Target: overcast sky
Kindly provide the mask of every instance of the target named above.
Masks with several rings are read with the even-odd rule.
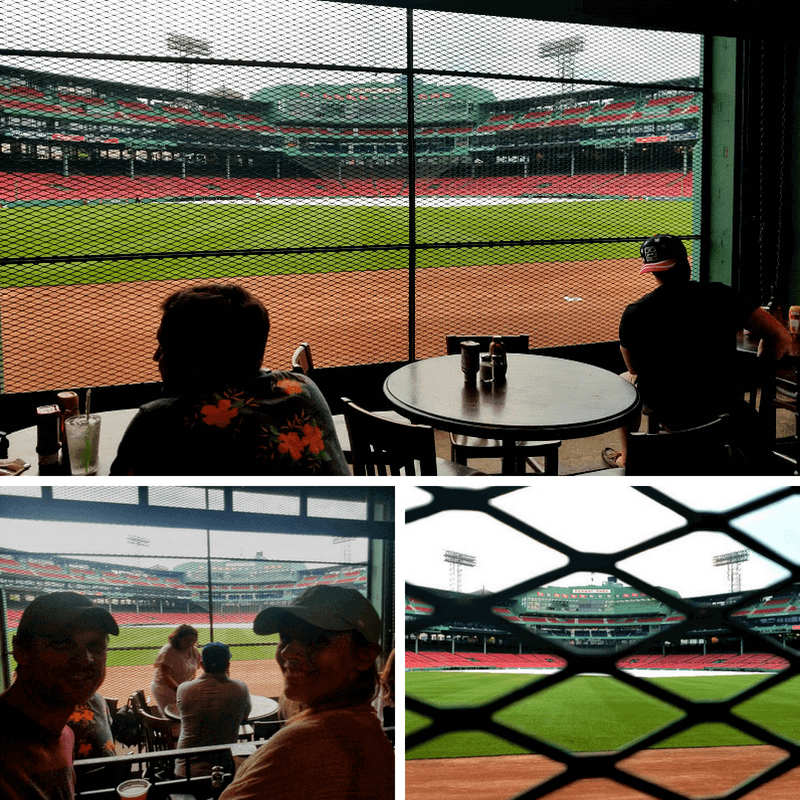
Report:
[[[544,479],[521,491],[517,491],[493,501],[496,506],[574,548],[592,552],[613,553],[684,524],[684,519],[619,481]],[[447,549],[477,557],[477,566],[461,568],[461,591],[471,592],[483,589],[497,591],[568,563],[562,554],[533,541],[482,513],[447,511],[407,525],[403,535],[406,580],[419,585],[450,589],[450,565],[443,560]],[[700,532],[619,563],[621,567],[653,584],[674,590],[684,597],[729,591],[727,567],[713,567],[712,556],[743,550],[743,546],[725,534]],[[800,563],[800,498],[794,498],[739,519],[736,526],[796,563]],[[707,479],[671,484],[665,493],[695,509],[712,511],[732,508],[780,487]],[[742,589],[762,588],[788,575],[784,569],[752,552],[749,561],[741,565]],[[562,587],[604,583],[608,573],[579,573],[555,582]],[[427,503],[430,495],[420,488],[407,492],[407,509]]]
[[[192,69],[194,91],[208,91],[224,85],[249,95],[265,86],[289,82],[364,82],[375,67],[397,69],[405,67],[405,10],[311,0],[148,0],[0,0],[0,48],[155,56],[174,55],[166,47],[168,34],[177,33],[210,42],[214,58],[364,66],[365,74],[310,72],[222,66],[198,66]],[[700,36],[659,31],[637,31],[438,12],[415,12],[415,68],[459,70],[553,77],[559,75],[555,59],[541,59],[538,47],[545,42],[583,36],[583,51],[576,55],[576,78],[605,81],[657,81],[699,74]],[[180,68],[173,65],[0,56],[0,61],[35,69],[171,88],[179,86]],[[477,84],[494,90],[498,97],[522,97],[554,91],[554,85],[490,81]],[[442,78],[440,82],[462,82],[466,79]]]
[[[125,563],[137,567],[159,566],[173,569],[184,559],[206,556],[206,531],[202,529],[177,529],[97,524],[50,522],[8,519],[0,516],[0,546],[18,550],[67,554],[97,554],[98,561]],[[367,540],[360,539],[345,543],[335,543],[331,537],[249,533],[221,532],[211,530],[211,556],[222,558],[254,558],[259,551],[269,561],[298,561],[318,566],[345,561],[345,554],[349,553],[348,563],[364,562],[367,558]],[[178,556],[178,561],[164,556]],[[123,560],[120,555],[131,556]]]

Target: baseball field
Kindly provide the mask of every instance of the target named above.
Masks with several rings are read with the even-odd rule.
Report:
[[[589,755],[614,751],[683,716],[683,711],[606,676],[575,677],[496,712],[492,719],[574,753]],[[406,800],[455,800],[468,791],[484,800],[502,800],[562,774],[565,768],[556,761],[474,729],[440,736],[406,752]],[[691,797],[718,796],[786,758],[785,750],[759,741],[729,725],[701,720],[698,724],[620,762],[621,769]],[[406,694],[440,707],[477,707],[542,678],[538,675],[511,673],[423,672],[406,674]],[[733,708],[733,714],[800,743],[800,718],[794,712],[800,699],[800,678],[794,678]],[[654,684],[700,704],[729,698],[767,677],[755,674],[716,674],[649,678]],[[547,795],[555,800],[644,800],[650,796],[609,779],[586,776]],[[800,768],[796,767],[748,795],[749,800],[790,800],[800,791]],[[426,727],[430,721],[422,715],[406,711],[406,734]]]
[[[148,693],[153,674],[153,665],[160,648],[167,643],[167,638],[174,628],[162,626],[126,626],[120,628],[120,635],[110,637],[106,679],[100,690],[104,696],[117,698],[121,704],[136,690],[143,689]],[[283,683],[282,676],[274,659],[277,636],[256,636],[249,626],[214,626],[214,640],[228,644],[232,649],[231,677],[245,681],[253,694],[275,697],[281,694]],[[200,649],[211,640],[209,627],[196,626],[199,635],[197,644]]]
[[[167,637],[174,628],[158,626],[129,626],[121,628],[119,636],[110,638],[110,650],[107,661],[108,666],[152,665],[158,651],[167,641]],[[277,636],[257,636],[249,625],[245,627],[214,627],[214,640],[231,645],[235,660],[260,660],[274,657],[274,646],[277,642]],[[198,647],[201,648],[211,640],[209,627],[196,626],[198,633]],[[113,648],[136,648],[129,650],[118,650]]]
[[[46,286],[178,279],[187,277],[188,260],[175,254],[291,248],[323,248],[406,245],[408,241],[408,209],[397,203],[358,205],[333,203],[309,204],[199,203],[112,203],[80,205],[17,207],[3,209],[0,230],[0,253],[6,258],[140,255],[164,253],[165,257],[111,262],[47,263],[0,268],[0,286]],[[420,206],[416,212],[416,235],[418,244],[639,237],[658,231],[690,232],[692,201],[621,200],[545,201],[473,204],[451,199],[450,205]],[[375,253],[286,254],[273,265],[235,255],[215,257],[213,264],[200,267],[205,278],[407,268],[408,260],[405,250],[385,250]],[[581,250],[572,245],[555,244],[532,247],[474,247],[468,251],[471,264],[580,261]],[[418,254],[420,268],[454,266],[453,250],[439,249]],[[612,259],[635,255],[635,247],[624,243],[603,246],[603,257]],[[587,259],[596,246],[584,249]]]
[[[606,676],[580,676],[510,706],[494,715],[496,721],[544,739],[560,747],[576,752],[595,752],[615,750],[632,741],[683,716],[683,711]],[[477,706],[540,679],[539,675],[454,672],[425,672],[406,674],[406,693],[441,707]],[[800,742],[800,715],[787,715],[786,709],[795,707],[800,699],[800,679],[795,678],[736,708],[735,714]],[[448,758],[464,756],[514,755],[528,751],[479,731],[467,731],[438,738],[408,751],[407,758]],[[665,677],[653,678],[652,682],[674,693],[698,702],[719,700],[732,696],[763,679],[764,675],[731,675]],[[755,740],[733,727],[716,723],[704,723],[660,743],[657,747],[692,747],[755,744]],[[410,733],[424,727],[428,720],[418,714],[406,712],[406,732]]]
[[[293,350],[300,341],[313,341],[315,364],[322,367],[406,360],[409,332],[408,211],[398,198],[332,199],[310,203],[113,203],[0,209],[0,255],[5,258],[47,257],[53,261],[24,264],[0,264],[0,321],[3,379],[6,392],[158,381],[152,357],[162,301],[170,293],[189,284],[215,280],[236,280],[267,303],[272,323],[265,361],[272,368],[287,368]],[[478,331],[530,334],[532,348],[614,340],[621,310],[651,287],[639,274],[636,242],[601,244],[547,244],[558,239],[639,238],[662,230],[687,235],[692,229],[692,201],[480,198],[441,198],[416,210],[416,241],[441,246],[417,252],[414,319],[417,359],[443,354],[445,334]],[[541,245],[457,247],[455,243],[532,240],[545,241]],[[264,249],[322,247],[326,252],[257,253]],[[386,248],[368,252],[329,250],[366,245]],[[60,258],[97,255],[97,259],[69,263]]]

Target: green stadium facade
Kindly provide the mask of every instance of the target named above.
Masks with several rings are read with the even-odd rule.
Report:
[[[250,98],[190,93],[2,66],[0,70],[0,172],[35,170],[55,172],[66,178],[76,174],[136,176],[158,174],[213,177],[312,178],[341,181],[362,178],[405,179],[408,175],[408,154],[413,148],[417,178],[452,177],[482,178],[508,176],[670,173],[675,178],[664,192],[674,196],[691,195],[679,179],[692,173],[692,151],[700,136],[701,111],[697,77],[655,87],[601,87],[509,100],[498,99],[489,90],[465,83],[450,86],[416,81],[411,99],[404,81],[274,86],[255,92]],[[520,186],[522,196],[548,186]],[[413,108],[413,128],[409,130],[409,107]],[[399,194],[408,189],[402,185],[391,190]]]
[[[634,646],[651,636],[664,632],[685,619],[681,613],[610,576],[602,585],[562,586],[542,587],[515,598],[505,606],[493,606],[493,614],[569,649],[610,653]],[[504,627],[493,628],[484,624],[462,621],[452,624],[440,624],[406,636],[407,669],[477,669],[501,666],[554,668],[563,663],[562,659],[524,644]],[[625,666],[678,667],[695,663],[695,668],[768,669],[782,668],[786,662],[769,654],[747,655],[741,637],[729,629],[696,626],[689,637],[642,646],[640,655],[624,657]],[[758,602],[731,614],[755,631],[769,635],[795,649],[800,643],[800,583],[776,594],[764,594]],[[416,623],[434,611],[433,605],[406,596],[406,621]],[[742,595],[732,593],[686,598],[703,606],[730,605],[738,601]],[[452,600],[468,596],[437,590],[436,594]],[[681,597],[675,591],[659,587],[666,594]]]
[[[209,617],[209,579],[212,588],[215,620],[251,624],[256,611],[269,602],[288,602],[312,585],[329,584],[345,585],[366,592],[366,568],[358,565],[337,567],[331,566],[307,568],[296,562],[213,559],[210,567],[205,559],[177,563],[173,568],[139,566],[136,558],[98,561],[52,553],[33,553],[5,548],[0,553],[0,590],[3,594],[12,628],[18,620],[23,608],[37,595],[55,591],[74,591],[90,596],[114,614],[120,625],[178,624],[185,621],[201,625]]]

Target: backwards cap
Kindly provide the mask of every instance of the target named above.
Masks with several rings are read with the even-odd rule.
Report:
[[[213,642],[204,646],[201,654],[203,667],[207,671],[211,672],[223,670],[227,667],[231,659],[231,653],[229,648],[226,644],[218,642]]]
[[[62,634],[66,628],[85,627],[94,627],[101,628],[113,635],[118,635],[119,628],[112,615],[105,609],[95,604],[88,598],[78,593],[63,591],[39,596],[30,603],[24,611],[17,629],[17,637],[36,635],[46,638],[53,638]]]
[[[256,634],[263,635],[276,633],[287,618],[294,617],[314,626],[329,631],[341,631],[354,630],[360,632],[370,643],[378,644],[381,632],[381,622],[377,613],[368,600],[355,589],[322,585],[309,588],[287,605],[269,607],[261,611],[254,620],[253,629]]]
[[[668,270],[675,266],[677,262],[688,261],[687,251],[681,239],[667,234],[660,234],[646,240],[639,246],[643,264],[639,274],[643,274]]]

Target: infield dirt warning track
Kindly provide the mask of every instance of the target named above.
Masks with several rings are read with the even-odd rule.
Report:
[[[469,797],[484,800],[506,800],[565,771],[561,764],[539,755],[507,755],[493,757],[409,760],[405,765],[406,800],[464,800]],[[777,747],[755,746],[644,750],[618,764],[623,770],[691,798],[718,797],[756,774],[760,773],[786,758],[787,754]],[[545,796],[554,800],[653,800],[651,796],[608,779],[589,778],[576,781]],[[796,800],[800,794],[800,766],[745,795],[746,800]]]
[[[638,276],[638,259],[465,266],[417,270],[415,286],[417,358],[444,354],[446,334],[530,334],[532,348],[616,340],[618,320],[625,305],[653,288],[651,281]],[[10,288],[0,290],[3,369],[6,393],[155,381],[159,379],[153,356],[162,300],[177,289],[209,281],[197,279]],[[276,369],[289,369],[292,352],[301,341],[312,342],[317,367],[402,361],[408,357],[408,309],[409,275],[407,270],[369,271],[214,279],[243,285],[267,305],[272,325],[264,364]]]

